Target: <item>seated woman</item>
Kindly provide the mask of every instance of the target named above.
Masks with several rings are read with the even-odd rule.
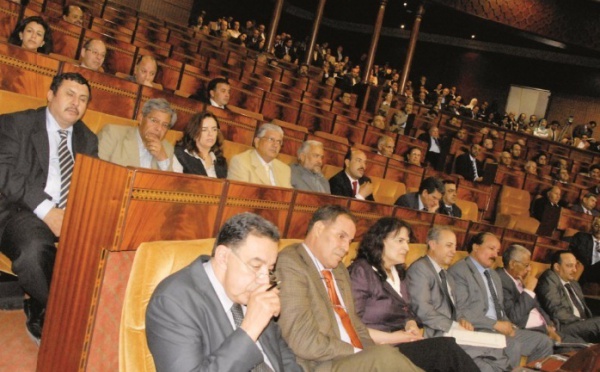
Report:
[[[23,19],[11,34],[8,40],[10,44],[16,45],[28,50],[45,54],[50,54],[53,50],[53,43],[51,29],[44,19],[38,16],[34,16]]]
[[[409,248],[411,229],[407,223],[394,217],[383,217],[374,224],[362,238],[356,259],[349,268],[354,299],[357,313],[367,327],[371,338],[378,344],[396,344],[399,350],[416,365],[426,371],[479,371],[472,359],[456,343],[454,338],[440,337],[424,339],[418,327],[419,321],[415,313],[411,310],[407,284],[404,279],[404,264]]]
[[[177,142],[174,149],[173,170],[175,172],[201,175],[216,178],[227,178],[227,165],[222,153],[222,136],[217,119],[212,113],[206,111],[196,114],[191,118],[184,131],[183,138]]]
[[[421,160],[422,156],[422,152],[420,148],[418,147],[412,147],[408,149],[404,155],[405,160],[407,163],[421,167],[422,165]]]

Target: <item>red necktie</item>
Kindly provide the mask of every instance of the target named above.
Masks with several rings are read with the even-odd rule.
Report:
[[[334,310],[340,318],[341,321],[347,333],[350,338],[352,345],[357,348],[362,349],[362,344],[359,337],[356,332],[351,322],[351,320],[348,314],[342,306],[338,297],[333,280],[333,276],[331,272],[327,270],[320,271],[321,272],[325,280],[326,285],[330,299]]]
[[[358,185],[358,181],[352,181],[352,185],[353,195],[352,195],[353,197],[356,196]]]

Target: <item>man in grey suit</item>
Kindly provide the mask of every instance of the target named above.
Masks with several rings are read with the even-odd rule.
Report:
[[[593,317],[592,313],[586,304],[582,290],[575,278],[577,270],[577,259],[570,251],[559,250],[554,253],[551,259],[551,268],[545,271],[540,277],[536,289],[536,293],[542,306],[557,324],[562,334],[576,338],[579,342],[589,342],[596,343],[600,342],[600,317]]]
[[[219,231],[211,257],[201,256],[184,269],[170,276],[158,285],[150,300],[146,314],[146,332],[148,344],[158,371],[189,371],[193,370],[220,371],[301,371],[293,354],[281,336],[279,328],[272,318],[280,314],[279,290],[270,283],[277,257],[279,233],[274,225],[261,217],[250,213],[243,213],[230,218]]]
[[[27,317],[26,327],[33,339],[39,344],[42,332],[56,252],[55,244],[61,232],[75,156],[81,154],[97,157],[98,151],[98,139],[81,120],[91,99],[91,91],[88,81],[78,73],[64,73],[54,77],[47,95],[48,105],[35,110],[28,110],[0,116],[0,251],[12,260],[12,269],[17,276],[19,285],[30,297],[24,301],[24,310]]]
[[[457,318],[453,291],[454,283],[452,277],[448,275],[446,270],[451,263],[456,253],[456,235],[449,227],[435,227],[428,231],[427,241],[428,248],[427,255],[412,263],[407,271],[408,286],[411,299],[411,306],[422,322],[425,337],[439,337],[452,328],[458,328],[473,331],[473,326],[466,318]],[[510,369],[509,361],[502,349],[498,349],[460,345],[483,372],[502,371]]]
[[[445,187],[442,181],[435,177],[428,177],[421,182],[418,192],[408,193],[399,197],[396,201],[395,205],[421,211],[426,211],[430,213],[436,213],[439,208],[441,200],[445,191]]]
[[[302,145],[297,152],[298,158],[298,163],[291,165],[291,183],[293,188],[301,190],[325,193],[330,194],[330,186],[328,180],[323,176],[322,171],[324,152],[322,143],[315,140],[307,140]]]
[[[389,345],[375,345],[366,327],[356,313],[351,288],[349,273],[341,261],[348,251],[356,230],[354,218],[346,208],[339,206],[324,206],[315,212],[308,226],[308,231],[303,243],[287,246],[279,255],[276,274],[281,281],[281,315],[278,322],[284,337],[297,356],[299,362],[306,371],[421,371],[395,348]]]
[[[483,232],[474,236],[467,246],[469,256],[453,265],[448,271],[454,280],[456,305],[458,318],[464,317],[472,323],[476,330],[498,332],[506,336],[507,345],[505,351],[513,367],[519,366],[521,356],[527,356],[529,361],[540,359],[552,354],[553,348],[553,341],[547,336],[538,332],[519,329],[507,319],[503,304],[503,296],[501,280],[496,272],[490,269],[494,264],[501,245],[497,237],[493,233]]]

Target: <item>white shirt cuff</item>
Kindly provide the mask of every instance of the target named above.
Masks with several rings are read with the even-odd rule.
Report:
[[[45,200],[37,206],[33,211],[40,220],[43,220],[49,212],[50,210],[56,206],[52,201],[48,200]]]
[[[170,159],[164,159],[166,160],[158,161],[157,162],[158,166],[160,170],[166,171],[169,169],[170,163]]]

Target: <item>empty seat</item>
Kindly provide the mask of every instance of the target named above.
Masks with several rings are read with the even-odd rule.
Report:
[[[531,202],[531,196],[528,191],[505,186],[503,186],[498,199],[496,220],[494,225],[530,233],[535,235],[540,223],[529,215],[529,209]]]

